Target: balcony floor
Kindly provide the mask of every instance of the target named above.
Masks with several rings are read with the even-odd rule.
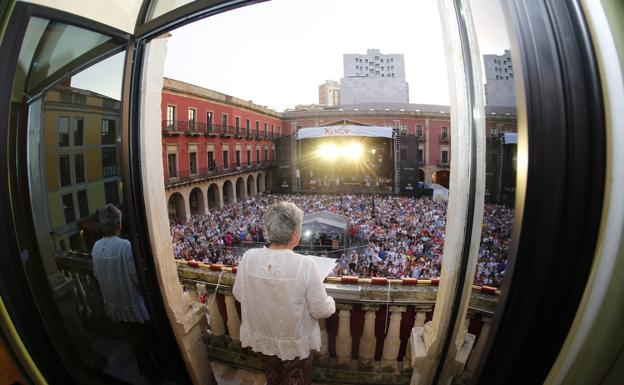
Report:
[[[266,385],[266,376],[262,372],[250,369],[236,368],[225,365],[225,364],[213,361],[211,365],[218,385]],[[317,383],[312,383],[312,385],[321,385]]]
[[[228,366],[224,364],[212,361],[211,364],[218,385],[262,385],[266,384],[266,376],[261,372],[248,369],[236,368]]]

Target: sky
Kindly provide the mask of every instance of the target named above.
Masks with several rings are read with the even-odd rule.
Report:
[[[346,53],[365,53],[368,48],[379,48],[383,54],[403,53],[411,103],[449,104],[449,96],[443,39],[436,0],[387,0],[383,1],[361,0],[273,0],[237,9],[204,19],[172,31],[165,64],[165,76],[231,95],[279,111],[301,104],[318,103],[318,86],[326,80],[340,80],[343,74],[342,55]],[[509,46],[503,15],[498,0],[470,0],[475,22],[481,54],[502,54]],[[71,85],[92,90],[116,99],[120,99],[124,54],[120,53],[73,77]]]
[[[404,53],[407,81],[409,85],[411,103],[448,104],[449,98],[443,39],[436,0],[387,0],[382,2],[367,0],[273,0],[217,15],[172,31],[165,66],[165,76],[225,93],[279,111],[301,104],[318,103],[318,86],[326,80],[340,80],[343,74],[342,55],[346,53],[365,53],[368,48],[379,48],[383,54]],[[482,53],[501,53],[509,48],[500,10],[492,0],[476,0],[471,2],[474,9]]]

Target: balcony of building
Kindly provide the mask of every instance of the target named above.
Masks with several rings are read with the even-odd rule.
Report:
[[[322,345],[321,351],[313,354],[313,382],[348,384],[409,384],[414,369],[413,362],[418,362],[418,352],[412,352],[414,330],[420,330],[432,317],[436,302],[439,279],[399,279],[344,277],[327,277],[325,284],[327,291],[336,301],[336,313],[330,317],[320,321]],[[260,360],[250,349],[241,347],[239,333],[241,321],[240,308],[231,291],[236,275],[236,268],[215,264],[211,265],[193,261],[177,261],[178,277],[190,299],[204,308],[205,316],[200,320],[201,338],[210,359],[230,367],[261,370]],[[84,323],[98,325],[104,321],[102,298],[92,270],[90,255],[81,253],[61,253],[56,256],[57,265],[63,273],[74,278],[81,289],[74,293],[75,304]],[[468,353],[463,358],[462,367],[472,368],[478,362],[497,302],[498,290],[492,287],[473,286],[467,317],[466,346]]]
[[[269,168],[275,165],[274,160],[264,160],[262,161],[257,161],[243,162],[231,164],[226,166],[215,161],[211,167],[198,168],[195,170],[178,170],[173,174],[166,175],[164,179],[165,183],[165,187],[171,187],[189,183],[207,180],[211,178],[234,174],[244,171],[252,171]]]
[[[450,169],[450,162],[448,160],[446,161],[441,160],[437,162],[437,167],[439,168],[446,169]]]
[[[442,143],[449,143],[450,141],[450,136],[447,134],[443,133],[439,135],[439,142]]]

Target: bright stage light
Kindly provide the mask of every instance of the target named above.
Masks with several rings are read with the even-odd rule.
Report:
[[[361,158],[364,150],[361,145],[357,143],[353,143],[343,146],[338,146],[332,143],[327,143],[319,146],[317,150],[317,154],[318,156],[327,160],[334,160],[338,157],[355,161]]]
[[[304,239],[308,239],[312,235],[312,231],[309,230],[305,230],[307,231],[304,231],[303,235]]]
[[[356,143],[352,143],[347,146],[343,148],[343,154],[345,157],[354,161],[360,159],[362,155],[363,151],[363,150],[362,146]]]
[[[334,160],[338,155],[339,151],[336,145],[328,143],[329,144],[324,144],[319,147],[317,151],[318,155],[323,158],[330,160]]]

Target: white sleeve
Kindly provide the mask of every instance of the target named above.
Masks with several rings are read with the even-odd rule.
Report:
[[[322,318],[327,318],[335,312],[335,302],[333,298],[327,295],[323,282],[321,279],[316,263],[312,262],[308,264],[308,276],[306,290],[306,300],[312,316],[317,319]]]

